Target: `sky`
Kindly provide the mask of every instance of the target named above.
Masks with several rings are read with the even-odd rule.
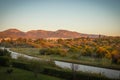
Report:
[[[44,30],[55,31],[61,29],[69,30],[72,31],[76,31],[81,33],[96,34],[101,34],[113,36],[120,36],[120,0],[0,0],[0,31],[1,31],[12,28],[16,28],[22,31],[37,30],[39,29]]]

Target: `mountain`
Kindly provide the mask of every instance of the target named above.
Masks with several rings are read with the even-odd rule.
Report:
[[[4,38],[8,37],[13,38],[20,38],[18,37],[24,38],[26,34],[24,34],[26,33],[16,29],[9,29],[7,30],[6,30],[2,32],[0,32],[0,38]]]
[[[7,37],[14,38],[21,38],[19,37],[24,38],[29,38],[33,39],[44,38],[73,38],[86,37],[90,37],[95,38],[99,36],[100,35],[85,34],[72,31],[64,30],[51,31],[41,30],[33,30],[26,32],[21,31],[17,29],[10,29],[0,32],[0,38],[9,38]]]

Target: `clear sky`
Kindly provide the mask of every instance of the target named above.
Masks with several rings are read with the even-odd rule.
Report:
[[[40,29],[45,30],[50,30],[54,31],[59,29],[63,29],[67,30],[76,31],[81,33],[96,34],[102,34],[116,36],[120,36],[120,0],[0,0],[0,31],[2,31],[11,28],[15,28],[19,29],[23,31],[34,30]]]

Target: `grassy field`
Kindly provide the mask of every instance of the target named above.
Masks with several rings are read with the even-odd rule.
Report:
[[[110,60],[104,58],[99,60],[97,59],[93,59],[95,58],[81,56],[79,59],[75,59],[71,58],[71,55],[65,56],[67,57],[62,57],[58,55],[40,55],[39,52],[40,49],[38,48],[13,48],[10,50],[17,52],[28,55],[41,58],[46,59],[50,59],[62,61],[75,63],[87,65],[95,66],[107,68],[116,69],[120,70],[120,65],[115,64],[111,64]]]
[[[1,67],[0,65],[0,80],[62,80],[62,79],[50,76],[47,75],[39,74],[37,78],[35,77],[34,76],[33,72],[28,71],[20,69],[14,68],[13,69],[13,73],[9,75],[9,74],[6,73],[6,70],[9,68],[5,67]]]

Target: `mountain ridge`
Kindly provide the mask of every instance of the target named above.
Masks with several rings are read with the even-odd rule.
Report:
[[[62,29],[54,31],[40,30],[30,30],[26,32],[20,31],[22,30],[14,29],[9,29],[7,30],[1,31],[0,34],[0,38],[4,38],[8,37],[13,38],[21,38],[19,37],[24,38],[30,38],[34,39],[43,38],[52,38],[50,37],[57,38],[76,38],[85,37],[96,38],[100,35],[92,34],[86,34],[80,33],[75,31],[63,30]]]

